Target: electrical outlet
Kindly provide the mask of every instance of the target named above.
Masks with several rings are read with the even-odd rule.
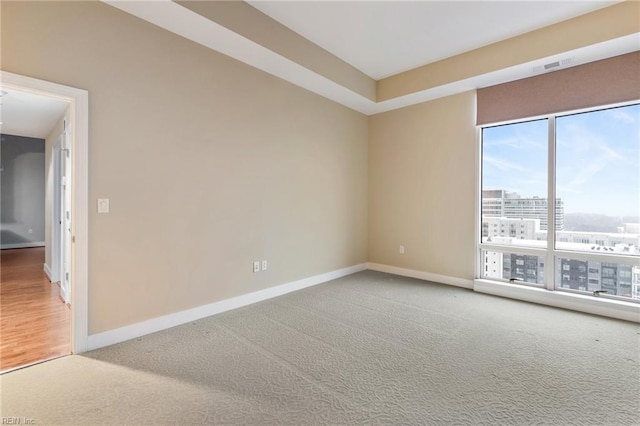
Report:
[[[28,229],[28,234],[32,234],[33,233],[33,229]]]
[[[400,247],[399,245],[399,252],[400,254],[404,254],[405,252],[405,248],[402,244]]]
[[[265,271],[268,269],[268,264],[266,260],[263,260],[262,263],[262,270]]]
[[[98,199],[98,213],[109,213],[110,206],[109,205],[109,199]]]
[[[254,261],[253,264],[253,272],[255,273],[260,271],[260,262],[258,261]]]

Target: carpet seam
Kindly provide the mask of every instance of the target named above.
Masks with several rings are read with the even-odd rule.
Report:
[[[451,318],[446,314],[440,313],[412,304],[400,301],[375,294],[371,293],[366,293],[358,290],[350,289],[345,290],[352,293],[360,294],[373,297],[396,304],[412,307],[419,310],[441,316],[445,318]],[[451,316],[461,321],[465,321],[467,319],[459,315],[451,315]],[[325,289],[330,287],[321,287]],[[465,290],[464,289],[456,287],[461,290]]]
[[[364,357],[353,354],[339,347],[319,338],[312,335],[306,332],[284,323],[278,320],[269,317],[263,314],[258,312],[257,314],[270,321],[281,325],[282,326],[307,336],[313,340],[325,345],[329,346],[334,349],[353,358],[361,360],[368,361],[368,359]]]
[[[277,302],[273,301],[275,303],[307,311],[317,316],[342,325],[360,330],[365,333],[377,338],[379,338],[389,343],[403,346],[407,350],[411,352],[422,356],[422,352],[414,349],[406,343],[392,338],[391,337],[382,335],[368,330],[358,325],[343,321],[338,320],[325,315],[315,310],[305,307],[292,305],[288,303]]]
[[[415,321],[405,319],[389,314],[385,313],[381,310],[370,307],[365,306],[335,297],[331,295],[327,294],[321,294],[323,295],[337,301],[373,311],[378,313],[386,317],[392,318],[396,320],[409,323],[414,324],[423,329],[428,330],[442,336],[451,337],[453,336],[453,334],[430,328],[424,326],[422,323]]]
[[[337,399],[349,402],[351,404],[357,404],[357,402],[345,395],[326,386],[317,380],[311,377],[286,360],[258,344],[241,335],[224,325],[219,324],[215,324],[215,326],[223,329],[232,334],[238,340],[255,348],[271,360],[276,362],[298,375],[305,380],[321,390],[330,394]]]

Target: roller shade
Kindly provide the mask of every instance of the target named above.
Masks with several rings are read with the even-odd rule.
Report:
[[[477,124],[481,125],[566,111],[636,100],[640,99],[640,51],[630,53],[528,78],[484,88],[477,90]]]

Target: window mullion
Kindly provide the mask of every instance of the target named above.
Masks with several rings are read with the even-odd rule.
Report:
[[[475,163],[476,169],[475,214],[476,223],[475,224],[475,245],[476,249],[475,264],[475,276],[481,279],[483,266],[482,257],[482,250],[480,246],[482,241],[482,128],[476,128],[476,138]]]
[[[547,252],[545,262],[545,285],[548,290],[554,290],[555,282],[555,229],[556,217],[555,213],[556,209],[556,189],[555,185],[556,181],[555,177],[556,173],[556,148],[555,116],[552,115],[548,117],[548,175],[547,212],[548,216],[547,221]]]

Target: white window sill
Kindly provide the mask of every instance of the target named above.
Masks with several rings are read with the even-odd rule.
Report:
[[[562,292],[558,291],[551,291],[544,289],[483,279],[474,279],[474,291],[504,297],[577,311],[640,323],[640,304],[636,303]]]

